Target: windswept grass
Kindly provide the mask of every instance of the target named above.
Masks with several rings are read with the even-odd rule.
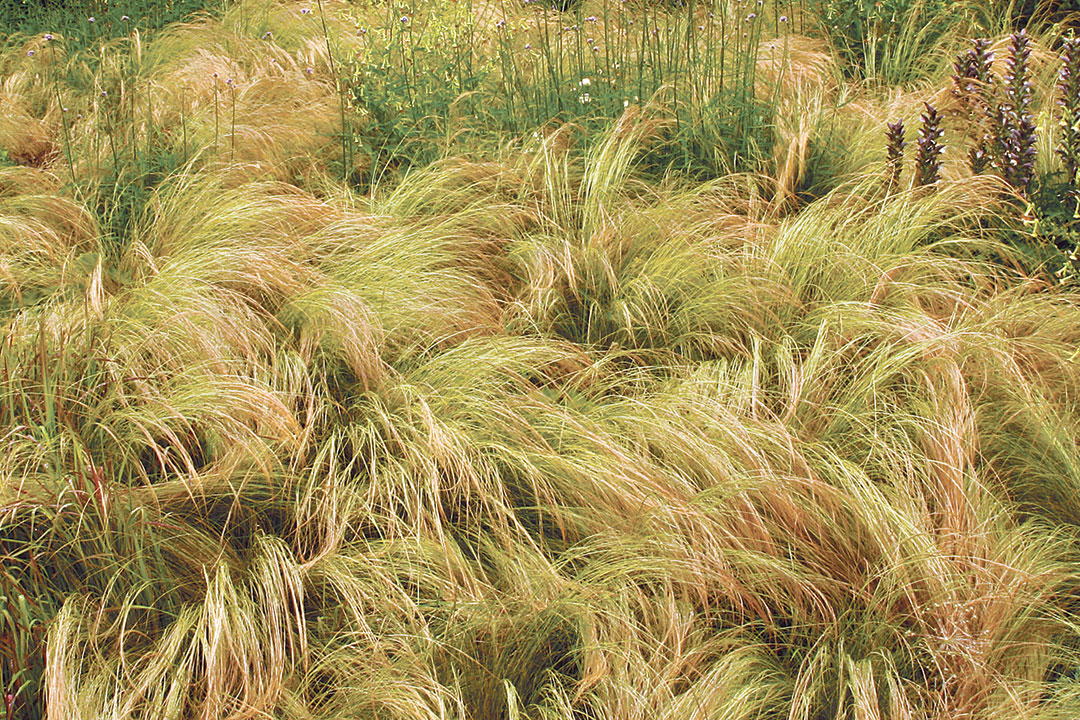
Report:
[[[462,149],[428,164],[392,172],[349,165],[340,140],[360,137],[361,109],[343,106],[336,63],[366,47],[354,24],[394,9],[378,5],[239,2],[222,16],[108,41],[92,59],[60,38],[18,38],[2,54],[0,142],[10,161],[0,168],[0,680],[4,718],[398,718],[651,720],[655,718],[1074,718],[1080,710],[1080,446],[1080,304],[1075,290],[1029,272],[1010,239],[1020,230],[1015,192],[995,176],[972,176],[954,148],[935,187],[890,186],[882,149],[884,122],[949,88],[944,73],[926,87],[865,88],[843,80],[842,58],[793,31],[807,19],[777,3],[735,62],[777,115],[752,172],[718,165],[706,180],[656,160],[680,149],[690,106],[653,101],[501,133],[501,141],[423,136],[437,147]],[[477,3],[469,11],[523,22],[562,21],[556,11]],[[629,19],[631,7],[595,4],[600,17]],[[421,20],[464,31],[432,5]]]

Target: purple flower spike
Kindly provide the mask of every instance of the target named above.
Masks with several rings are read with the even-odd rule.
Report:
[[[993,54],[990,50],[990,41],[983,37],[972,40],[972,47],[956,59],[954,66],[952,95],[958,100],[960,116],[973,128],[976,140],[968,155],[969,164],[974,174],[981,174],[994,161],[997,134],[994,128],[996,113],[993,100],[996,79],[992,71]]]
[[[1061,66],[1056,87],[1059,94],[1057,102],[1061,110],[1060,124],[1061,136],[1057,152],[1062,159],[1071,182],[1076,186],[1080,172],[1080,39],[1065,39],[1062,44]]]
[[[896,122],[887,124],[886,139],[887,163],[889,171],[890,186],[895,187],[899,185],[902,168],[905,144],[903,119]]]
[[[1032,90],[1029,76],[1030,40],[1025,29],[1011,36],[1008,57],[1006,61],[1006,73],[1003,79],[1004,97],[995,118],[996,148],[999,159],[999,168],[1004,179],[1018,189],[1026,190],[1033,177],[1036,148],[1036,128],[1029,110],[1032,99]]]
[[[940,177],[941,160],[940,156],[944,151],[944,145],[940,143],[945,131],[941,127],[942,117],[933,106],[928,103],[924,103],[925,111],[921,117],[922,125],[919,131],[917,143],[918,147],[915,174],[915,186],[921,186],[934,185]]]

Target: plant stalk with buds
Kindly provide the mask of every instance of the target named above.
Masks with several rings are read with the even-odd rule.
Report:
[[[1004,99],[998,107],[996,127],[1000,157],[1000,169],[1003,177],[1014,187],[1026,191],[1032,180],[1036,153],[1036,129],[1029,110],[1032,99],[1032,85],[1029,75],[1030,40],[1025,29],[1011,36],[1009,55],[1006,61],[1006,73],[1003,79]]]
[[[887,159],[887,164],[889,171],[889,187],[893,188],[899,185],[902,169],[905,144],[903,119],[888,124],[886,134],[887,143],[886,147]]]
[[[1070,183],[1075,187],[1078,183],[1080,170],[1080,38],[1071,38],[1063,40],[1060,68],[1057,85],[1058,94],[1057,103],[1061,109],[1060,124],[1061,135],[1057,150],[1064,163]]]
[[[982,173],[991,163],[994,134],[991,130],[991,121],[994,116],[993,104],[991,100],[996,79],[992,71],[993,54],[990,50],[990,41],[984,38],[977,38],[972,41],[972,47],[960,55],[954,63],[953,85],[952,92],[959,104],[965,120],[972,124],[977,138],[968,153],[968,161],[973,173]]]
[[[944,146],[940,141],[944,135],[944,131],[941,126],[942,118],[934,106],[924,102],[925,112],[921,115],[922,125],[918,133],[915,175],[915,187],[935,184],[940,177],[941,160],[940,156],[944,151]]]

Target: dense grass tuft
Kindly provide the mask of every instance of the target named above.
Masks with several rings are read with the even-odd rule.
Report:
[[[971,175],[948,72],[916,51],[956,52],[952,27],[888,52],[861,38],[812,39],[812,9],[772,3],[734,35],[732,6],[583,2],[566,10],[496,3],[419,4],[410,15],[378,3],[242,2],[212,16],[81,46],[60,37],[13,35],[0,54],[0,444],[0,714],[3,718],[495,718],[642,720],[657,718],[1072,718],[1080,711],[1080,556],[1080,297],[1029,261],[1037,236],[1019,193],[998,176]],[[895,172],[923,101],[941,110],[945,146],[931,184]],[[478,83],[402,109],[390,101],[429,86],[425,70],[471,63]],[[762,107],[764,142],[708,148]],[[580,77],[657,83],[626,106]],[[518,42],[548,41],[539,65],[513,65]],[[1051,77],[1047,39],[1034,38],[1033,78]],[[397,22],[395,45],[371,46],[380,20]],[[695,34],[699,23],[725,40],[723,60]],[[1039,133],[1060,124],[1047,103],[1034,107]],[[645,17],[659,39],[617,34]],[[1060,157],[1042,152],[1037,173],[1062,172]],[[882,152],[885,122],[895,123],[891,159]],[[574,71],[574,98],[555,87]],[[621,76],[604,58],[634,60]],[[372,83],[355,95],[358,67]]]

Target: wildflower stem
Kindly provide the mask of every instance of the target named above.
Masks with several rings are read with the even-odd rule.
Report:
[[[66,115],[66,109],[63,105],[63,102],[58,88],[54,88],[61,117],[61,122],[64,135],[66,160],[67,159],[73,188],[77,189],[77,181],[74,169],[74,165],[69,128]]]
[[[324,8],[321,0],[317,0],[323,36],[327,51],[331,74],[334,78],[335,89],[338,95],[341,130],[341,142],[343,173],[347,179],[351,165],[351,138],[346,119],[346,109],[345,96],[337,70],[336,63],[330,41],[328,27],[326,21]]]

